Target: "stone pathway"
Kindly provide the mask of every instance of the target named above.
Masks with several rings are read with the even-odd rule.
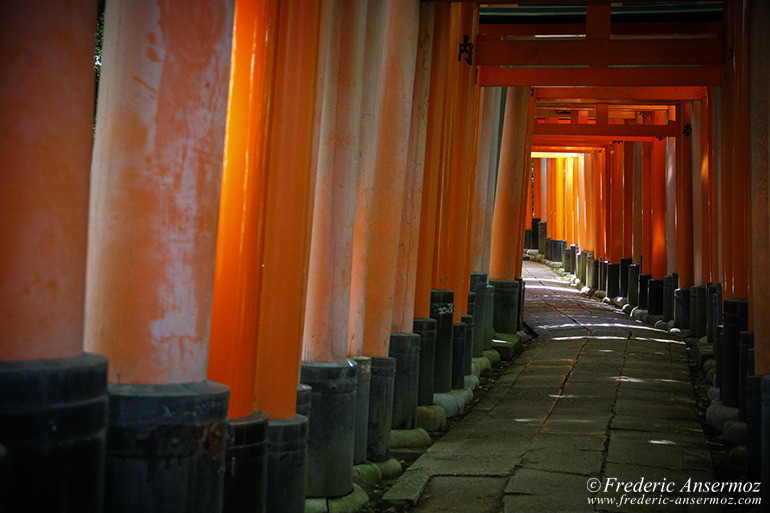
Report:
[[[416,512],[621,511],[721,511],[719,507],[660,503],[688,494],[617,489],[618,483],[641,487],[650,482],[677,492],[688,482],[714,482],[710,453],[700,425],[689,373],[686,345],[667,334],[631,319],[614,308],[583,296],[543,264],[525,262],[526,298],[525,319],[540,335],[462,421],[417,459],[385,497],[396,498],[423,497],[410,511]],[[618,501],[641,498],[653,503],[643,506]],[[690,498],[710,496],[702,493],[689,494]]]

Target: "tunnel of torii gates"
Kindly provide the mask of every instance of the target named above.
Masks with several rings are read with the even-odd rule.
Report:
[[[476,2],[233,0],[107,2],[95,129],[93,68],[97,2],[13,1],[0,4],[0,157],[4,164],[0,194],[0,478],[5,505],[23,502],[29,511],[231,511],[250,503],[276,511],[303,511],[305,498],[350,494],[352,464],[387,459],[390,429],[414,427],[414,408],[455,387],[464,350],[480,355],[492,334],[520,329],[521,271],[526,229],[539,218],[549,237],[614,264],[629,258],[654,280],[677,273],[679,289],[720,282],[724,298],[746,298],[756,339],[755,372],[770,371],[768,160],[770,1],[678,2],[678,15],[637,16],[621,2],[570,2],[572,15],[517,22],[515,7],[496,15]]]

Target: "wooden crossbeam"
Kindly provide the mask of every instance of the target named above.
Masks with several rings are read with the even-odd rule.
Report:
[[[611,35],[666,35],[681,34],[718,35],[724,32],[723,23],[718,21],[691,22],[683,21],[679,22],[615,22],[610,25]],[[586,33],[586,25],[578,23],[536,23],[486,24],[482,23],[479,27],[479,39],[496,40],[501,38],[543,35],[582,35]]]
[[[674,102],[676,101],[701,100],[705,97],[704,88],[696,86],[662,86],[656,87],[634,86],[621,87],[607,86],[596,86],[592,87],[535,87],[534,95],[537,100],[541,101],[573,103],[595,103],[601,101],[620,103],[640,103],[652,101]]]
[[[687,66],[609,67],[517,67],[479,66],[478,80],[481,86],[717,86],[722,84],[722,67],[718,65],[710,66]]]
[[[675,137],[679,135],[679,124],[675,121],[670,121],[666,125],[614,124],[598,123],[592,124],[535,123],[534,132],[535,136],[541,135],[554,136],[595,136],[623,140],[636,140],[628,137],[642,137],[646,138],[663,137]]]
[[[614,40],[581,39],[569,40],[523,40],[500,41],[478,40],[475,58],[478,65],[515,66],[573,66],[577,65],[600,66],[616,66],[721,65],[723,57],[723,46],[721,38],[708,39],[636,39]]]

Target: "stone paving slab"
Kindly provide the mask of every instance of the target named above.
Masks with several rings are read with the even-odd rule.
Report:
[[[656,330],[626,316],[613,307],[582,296],[548,268],[526,261],[523,274],[527,283],[524,319],[540,334],[470,413],[412,464],[402,478],[385,494],[385,499],[414,503],[422,493],[422,499],[413,511],[506,511],[697,511],[691,508],[646,508],[590,504],[588,500],[601,498],[587,488],[588,479],[684,479],[693,475],[704,481],[713,481],[710,453],[699,423],[689,371],[686,346],[667,332]]]

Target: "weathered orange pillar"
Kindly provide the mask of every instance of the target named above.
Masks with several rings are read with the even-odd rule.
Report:
[[[315,182],[312,231],[307,282],[307,296],[304,317],[302,360],[317,362],[341,362],[347,357],[348,324],[349,320],[357,176],[359,157],[359,141],[362,92],[363,53],[366,22],[366,5],[362,3],[324,2],[322,6],[317,82],[316,119]]]
[[[595,184],[596,180],[595,169],[595,152],[584,153],[585,204],[585,215],[586,223],[584,249],[593,252],[597,252],[597,223],[596,210],[598,202],[595,192],[596,189]]]
[[[643,183],[642,142],[633,142],[633,163],[632,179],[633,195],[633,230],[632,253],[633,262],[638,264],[643,253],[644,249],[644,241],[643,198]]]
[[[642,218],[643,218],[642,266],[641,273],[649,275],[652,269],[653,251],[653,229],[654,223],[653,218],[654,202],[655,200],[653,186],[653,173],[652,142],[641,142],[642,148]],[[645,114],[645,124],[649,124],[652,119]]]
[[[466,269],[468,218],[475,158],[474,152],[474,88],[475,74],[474,69],[467,59],[463,58],[453,62],[456,71],[458,103],[449,114],[454,117],[451,128],[450,164],[449,169],[449,203],[443,206],[447,207],[448,220],[447,245],[445,245],[447,273],[446,288],[454,291],[454,323],[461,322],[461,316],[467,312],[467,305],[470,277]],[[449,33],[453,41],[463,41],[463,35],[469,35],[474,42],[478,29],[478,4],[458,3],[451,6],[452,28]],[[447,88],[453,89],[450,83]]]
[[[582,152],[576,159],[576,185],[577,189],[576,200],[578,204],[577,231],[577,239],[576,244],[578,244],[581,250],[585,250],[587,246],[587,233],[588,229],[587,208],[588,195],[586,185],[586,155]]]
[[[679,274],[679,287],[684,290],[694,285],[693,262],[692,258],[693,252],[692,215],[692,154],[691,139],[689,135],[684,135],[677,138],[676,205],[676,215],[677,225],[676,229],[677,243],[677,270]],[[677,106],[677,117],[683,127],[691,123],[691,105],[688,101]]]
[[[726,7],[728,23],[732,25],[733,54],[726,67],[732,75],[732,89],[726,105],[733,117],[730,136],[732,156],[731,178],[732,212],[732,250],[734,297],[753,298],[749,285],[749,273],[751,265],[750,234],[751,225],[750,158],[751,147],[750,132],[750,76],[749,71],[750,59],[749,0],[738,0]]]
[[[567,243],[567,246],[574,244],[575,240],[574,230],[575,224],[575,215],[576,211],[575,207],[574,172],[574,160],[572,157],[564,158],[564,177],[565,187],[564,192],[565,230],[564,239]]]
[[[232,37],[232,2],[211,0],[196,4],[195,10],[182,0],[160,4],[147,0],[109,5],[105,14],[103,58],[92,167],[85,329],[86,346],[110,358],[110,446],[107,453],[105,510],[128,511],[173,503],[176,511],[220,508],[228,391],[225,386],[206,381],[220,189]],[[209,458],[181,457],[170,471],[158,452],[167,448],[141,449],[145,433],[170,428],[191,456],[205,450]],[[171,485],[186,475],[197,475],[194,498],[185,487]],[[196,430],[177,428],[194,422]]]
[[[490,277],[499,280],[512,280],[516,278],[515,255],[522,252],[521,239],[522,226],[516,226],[516,222],[522,218],[518,211],[523,207],[524,182],[522,178],[529,155],[527,144],[527,124],[533,123],[532,112],[534,102],[529,93],[529,89],[525,87],[513,87],[508,88],[498,176],[493,224]]]
[[[435,4],[425,3],[420,6],[419,34],[409,134],[401,229],[398,256],[392,325],[391,332],[396,333],[411,333],[413,328],[415,301],[416,275],[420,234],[420,220],[423,189],[431,70],[433,39],[435,20]]]
[[[428,112],[426,134],[423,186],[420,213],[420,235],[418,243],[418,251],[416,275],[414,317],[418,319],[428,319],[430,315],[430,298],[433,282],[439,202],[440,177],[441,173],[445,85],[449,48],[446,42],[449,29],[449,5],[438,2],[435,6],[435,20],[433,38]]]
[[[767,121],[770,116],[770,106],[768,102],[770,95],[770,35],[763,20],[770,19],[770,2],[763,0],[751,2],[750,22],[751,44],[750,50],[751,66],[751,95],[750,102],[751,120],[751,213],[752,217],[751,230],[751,249],[753,256],[750,279],[752,294],[750,304],[753,320],[753,330],[755,334],[755,373],[761,373],[770,370],[770,320],[770,227],[768,223],[769,203],[767,178],[770,171],[770,134]]]
[[[364,297],[362,353],[368,356],[387,356],[390,332],[400,229],[408,142],[408,133],[412,102],[419,9],[402,2],[388,4],[386,15],[381,95],[380,99],[375,164],[371,189],[363,193],[370,195],[368,211],[357,210],[356,216],[365,215],[365,230],[356,233],[354,244],[354,259],[364,259],[365,288],[351,291],[355,295],[360,294]]]
[[[654,279],[662,279],[667,273],[666,230],[665,224],[666,220],[666,205],[664,199],[666,195],[666,142],[655,140],[650,143],[650,167],[649,165],[651,192],[650,212],[651,252],[649,264],[644,272],[650,272]],[[665,112],[657,111],[653,113],[653,122],[657,124],[665,124],[667,120]]]
[[[541,168],[542,162],[542,158],[537,158],[533,160],[533,217],[537,218],[541,218],[542,206],[542,194],[541,190],[542,184]]]
[[[610,204],[610,210],[608,215],[609,231],[608,237],[610,249],[610,256],[609,260],[614,263],[619,263],[623,253],[624,237],[623,233],[624,227],[624,207],[623,203],[625,195],[623,181],[623,164],[624,160],[623,153],[623,145],[620,143],[614,143],[610,148]]]
[[[596,220],[598,229],[597,234],[597,254],[599,258],[606,259],[607,255],[606,227],[607,229],[606,218],[607,190],[606,181],[607,183],[607,161],[608,157],[606,148],[596,152],[595,167],[596,176],[595,185],[595,196],[597,209],[596,212]]]
[[[319,11],[317,5],[296,0],[283,0],[280,6],[278,18],[274,78],[268,123],[266,164],[267,184],[265,195],[263,274],[260,298],[255,393],[255,406],[269,414],[272,419],[289,419],[295,415],[305,303],[305,295],[310,243],[312,147]]]
[[[623,231],[624,235],[623,242],[623,258],[629,258],[633,256],[634,212],[634,204],[633,199],[634,189],[633,185],[634,169],[634,143],[627,141],[622,144],[623,150],[623,182],[624,200],[623,198],[624,214]]]
[[[564,240],[565,236],[565,171],[564,158],[553,159],[553,173],[554,183],[553,187],[554,199],[554,226],[552,238],[559,240]]]
[[[493,117],[495,108],[499,109],[499,105],[495,101],[494,88],[481,88],[480,94],[479,119],[478,118],[479,128],[477,136],[475,174],[473,190],[474,192],[472,209],[473,217],[472,235],[470,240],[471,250],[469,265],[472,272],[480,272],[483,267],[484,241],[484,235],[486,220],[487,201],[490,167],[490,154],[493,128]]]
[[[0,160],[4,163],[0,191],[0,330],[0,422],[3,432],[3,482],[0,503],[5,511],[102,511],[106,415],[107,359],[83,352],[84,308],[88,222],[88,207],[94,92],[93,52],[97,1],[69,2],[30,1],[11,1],[0,3],[0,129]],[[76,419],[76,430],[61,419]]]

